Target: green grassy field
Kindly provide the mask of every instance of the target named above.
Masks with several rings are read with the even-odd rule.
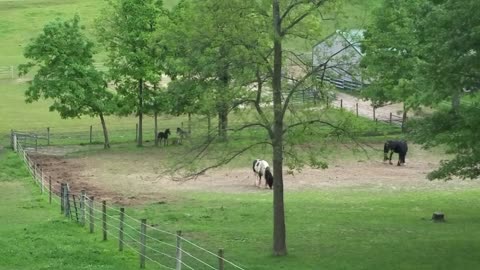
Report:
[[[41,196],[38,187],[34,183],[20,159],[14,154],[0,151],[0,195],[1,199],[0,210],[1,219],[0,230],[0,269],[10,270],[17,269],[94,269],[98,270],[117,269],[137,269],[137,256],[133,253],[128,252],[120,253],[116,251],[117,246],[112,242],[101,242],[101,235],[90,235],[87,230],[76,225],[69,220],[62,217],[59,213],[58,204],[49,205],[46,196]]]
[[[140,206],[128,206],[126,212],[134,218],[147,218],[148,223],[160,229],[173,232],[180,229],[188,239],[212,251],[224,247],[227,258],[247,269],[422,269],[477,269],[480,259],[478,254],[480,233],[477,229],[480,224],[480,189],[419,191],[372,190],[368,188],[350,189],[340,189],[288,192],[285,198],[289,255],[284,258],[271,257],[271,192],[225,194],[202,192],[185,192],[170,194],[176,199]],[[0,269],[137,269],[137,256],[129,251],[122,253],[117,252],[116,240],[111,238],[106,242],[101,241],[101,234],[99,230],[92,236],[86,230],[60,216],[57,205],[49,205],[46,196],[42,196],[15,154],[3,152],[0,156],[0,193],[2,200],[0,211],[3,220],[9,220],[0,224]],[[185,242],[183,247],[187,251],[215,266],[216,260]],[[446,212],[447,223],[433,223],[430,219],[432,212],[439,210]],[[150,229],[149,236],[162,241],[173,241],[172,237]],[[149,246],[168,252],[168,248],[149,240]],[[203,267],[187,257],[184,261],[199,270]],[[167,259],[151,254],[152,258],[168,265]],[[136,228],[137,223],[127,218],[127,224]],[[126,232],[136,237],[134,230],[127,227]],[[118,216],[117,211],[109,211],[109,216]],[[147,262],[148,269],[155,266]]]
[[[181,229],[186,237],[215,252],[219,248],[224,248],[228,259],[238,263],[246,269],[296,269],[477,269],[480,264],[480,230],[480,189],[402,190],[358,188],[338,188],[287,192],[285,199],[286,210],[288,257],[281,258],[271,257],[272,225],[272,196],[270,192],[241,193],[183,192],[172,194],[170,200],[147,205],[129,206],[126,213],[136,218],[145,218],[156,227],[172,232]],[[91,236],[87,230],[60,216],[58,205],[49,205],[46,197],[41,195],[17,156],[0,147],[0,218],[0,269],[138,269],[138,254],[131,252],[118,253],[116,240],[102,241],[100,231]],[[97,0],[0,0],[0,66],[18,65],[23,62],[22,49],[26,42],[38,33],[45,23],[57,17],[69,17],[78,12],[89,30],[105,2]],[[0,145],[7,143],[8,137],[3,135],[14,129],[45,132],[46,127],[52,127],[53,144],[78,143],[87,142],[89,125],[94,125],[96,133],[99,127],[97,119],[86,118],[63,120],[54,112],[48,112],[48,101],[25,105],[23,93],[27,84],[16,80],[0,80]],[[131,144],[116,144],[110,153],[121,155],[127,152],[160,152],[153,148],[140,149],[133,146],[134,130],[136,119],[132,117],[108,117],[113,142],[133,141]],[[354,0],[346,3],[342,17],[337,25],[327,23],[324,35],[336,28],[362,28],[368,20],[370,12],[381,0]],[[382,134],[399,129],[361,119],[356,122],[359,131]],[[246,132],[231,140],[231,147],[241,147],[250,142],[248,138],[259,138],[255,132]],[[185,118],[161,117],[160,127],[177,127]],[[447,223],[439,224],[430,222],[431,213],[438,210],[446,212]],[[287,45],[307,52],[312,44],[293,39]],[[185,244],[185,249],[215,265],[215,259]],[[332,158],[355,159],[354,155],[339,155],[333,143],[327,154]],[[247,156],[234,161],[230,166],[235,167],[242,166],[254,154],[247,152]],[[156,239],[167,240],[163,234],[151,230],[148,234]],[[70,132],[83,134],[59,139],[57,135]],[[374,138],[361,138],[365,141],[376,142],[386,139],[381,136]],[[96,150],[87,149],[88,153],[76,153],[71,156],[94,155]],[[152,118],[146,120],[148,137],[153,125]],[[307,136],[303,138],[314,141],[313,147],[320,147],[315,138]],[[342,112],[332,111],[330,117],[335,120]],[[166,154],[175,153],[176,148],[165,149]],[[164,1],[171,7],[177,0]],[[242,116],[232,115],[233,123]],[[147,263],[147,269],[154,269],[154,265]],[[150,243],[156,250],[163,247]],[[109,211],[109,215],[116,216],[116,211]],[[196,263],[188,258],[187,263]],[[199,266],[194,269],[205,269]]]

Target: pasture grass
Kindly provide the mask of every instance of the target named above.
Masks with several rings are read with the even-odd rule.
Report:
[[[62,217],[59,212],[59,205],[55,203],[49,204],[46,196],[41,196],[38,187],[33,182],[23,163],[14,153],[3,150],[0,154],[0,195],[1,199],[0,210],[1,221],[0,226],[0,269],[20,269],[25,270],[32,269],[94,269],[98,270],[117,269],[138,269],[138,260],[134,253],[128,252],[121,253],[116,251],[117,246],[112,242],[101,242],[101,235],[90,235],[87,230],[76,225],[71,221]]]
[[[127,206],[126,214],[137,219],[147,218],[149,226],[172,232],[182,230],[183,236],[215,253],[218,248],[225,248],[226,258],[248,269],[426,269],[477,269],[480,259],[478,254],[480,233],[477,229],[480,225],[480,189],[403,189],[375,188],[363,186],[355,188],[330,188],[306,191],[290,191],[285,194],[288,257],[278,258],[271,255],[272,231],[272,192],[268,190],[244,193],[198,192],[170,192],[167,200],[145,205]],[[101,231],[97,230],[94,235],[89,235],[86,230],[61,217],[57,205],[49,206],[45,196],[40,196],[38,188],[33,182],[17,156],[4,151],[0,156],[0,179],[2,202],[0,209],[2,220],[9,220],[0,224],[0,244],[4,247],[0,251],[0,269],[137,269],[137,259],[135,254],[117,252],[116,240],[101,241]],[[185,242],[183,248],[191,254],[213,265],[217,263],[216,259]],[[173,243],[174,237],[149,228],[148,235],[156,239]],[[446,214],[447,223],[433,223],[430,219],[433,212],[439,210]],[[148,240],[150,247],[173,254],[171,250],[155,241]],[[196,261],[185,255],[185,262],[199,269],[205,269]],[[172,261],[151,253],[152,258],[171,266]],[[127,224],[135,228],[139,226],[137,222],[127,218]],[[118,217],[118,212],[110,209],[109,216]],[[156,150],[132,148],[132,152]],[[134,235],[135,231],[127,227],[126,232]],[[115,220],[109,218],[109,223],[115,224]],[[147,267],[155,266],[147,262]],[[97,221],[96,228],[101,228]]]
[[[181,229],[184,236],[214,252],[219,248],[225,248],[226,258],[239,264],[246,269],[306,269],[477,269],[480,262],[479,250],[480,244],[477,240],[480,236],[479,198],[480,190],[434,191],[416,191],[400,192],[391,190],[347,189],[334,189],[303,192],[287,192],[285,198],[287,233],[289,256],[282,258],[272,256],[272,191],[244,194],[200,193],[180,193],[177,200],[133,208],[127,208],[127,214],[146,219],[157,228],[173,232]],[[187,243],[182,248],[215,266],[216,260]],[[433,211],[443,210],[447,217],[447,223],[433,223],[430,219]],[[151,237],[172,242],[172,237],[150,229]],[[196,265],[195,261],[187,258],[185,262]]]

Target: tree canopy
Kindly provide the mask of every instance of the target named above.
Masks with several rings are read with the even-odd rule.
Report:
[[[449,152],[455,155],[453,159],[444,161],[441,167],[428,176],[432,179],[442,179],[457,176],[464,178],[477,178],[480,174],[478,168],[480,164],[480,147],[475,142],[479,139],[477,134],[480,79],[480,18],[474,14],[480,7],[480,1],[464,0],[413,0],[405,1],[387,0],[377,12],[373,24],[369,26],[365,41],[365,58],[363,62],[372,85],[364,92],[365,96],[377,102],[395,102],[402,101],[411,107],[429,106],[434,108],[432,115],[411,121],[411,137],[427,147],[442,145],[447,147]],[[445,105],[451,102],[451,106]]]
[[[37,101],[42,98],[53,101],[49,110],[58,111],[62,118],[74,118],[84,115],[100,117],[105,137],[105,148],[109,148],[109,141],[104,116],[114,112],[114,105],[112,101],[114,95],[107,88],[107,84],[102,73],[95,69],[93,62],[93,44],[84,34],[80,25],[80,18],[76,16],[70,20],[62,20],[58,19],[45,25],[42,33],[35,38],[26,46],[24,55],[28,62],[19,67],[21,75],[33,70],[36,72],[25,94],[27,102]]]

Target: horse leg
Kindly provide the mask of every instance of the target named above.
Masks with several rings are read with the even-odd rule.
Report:
[[[392,150],[390,153],[389,162],[389,164],[392,165],[393,164],[391,160],[392,160],[393,152]]]

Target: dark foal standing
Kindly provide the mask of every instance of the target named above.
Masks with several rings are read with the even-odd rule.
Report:
[[[392,161],[391,161],[393,153],[398,153],[399,155],[399,159],[397,165],[400,166],[400,165],[405,163],[405,159],[408,149],[407,143],[405,141],[401,141],[389,140],[384,145],[384,161],[389,160],[389,164],[392,164]],[[390,156],[388,158],[388,156],[389,151],[390,152]]]
[[[159,143],[161,143],[163,139],[164,144],[165,145],[163,146],[168,145],[168,138],[171,133],[170,134],[170,129],[167,129],[163,132],[159,132],[157,137],[157,141],[158,139]]]

